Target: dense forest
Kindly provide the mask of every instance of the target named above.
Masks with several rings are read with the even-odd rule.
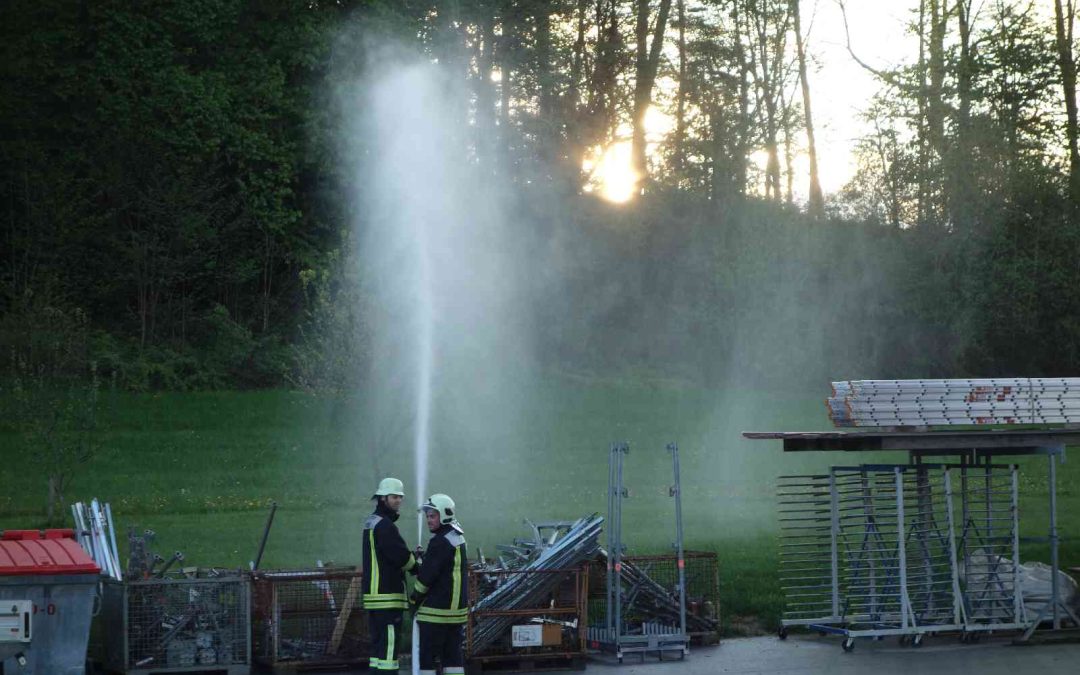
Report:
[[[342,387],[365,373],[366,291],[356,272],[368,187],[350,172],[338,94],[371,67],[375,39],[429,59],[466,84],[468,95],[445,106],[469,131],[463,163],[515,186],[509,197],[524,239],[565,252],[552,274],[530,273],[562,301],[534,317],[538,365],[586,373],[647,372],[717,384],[736,371],[767,381],[816,365],[814,375],[898,377],[981,375],[1075,375],[1080,373],[1080,182],[1073,0],[986,0],[921,0],[908,25],[917,47],[904,62],[875,71],[881,90],[864,108],[867,133],[858,141],[858,171],[842,192],[822,194],[817,158],[835,150],[815,143],[813,108],[817,70],[813,40],[805,39],[814,4],[795,0],[192,0],[134,3],[111,0],[15,0],[0,7],[0,332],[4,372],[93,373],[135,390],[271,387]],[[609,205],[594,190],[597,153],[628,140],[638,185],[632,201]],[[675,121],[662,140],[648,140],[645,119],[651,105]],[[805,199],[792,187],[806,180]]]

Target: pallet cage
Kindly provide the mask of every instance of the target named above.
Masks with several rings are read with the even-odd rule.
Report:
[[[105,633],[105,665],[109,670],[137,675],[162,672],[225,672],[232,675],[249,674],[251,661],[250,586],[246,577],[234,576],[202,579],[156,579],[122,582],[110,580],[103,581],[102,617],[104,625],[110,627]]]
[[[350,568],[319,568],[305,570],[257,571],[252,576],[252,594],[253,652],[256,663],[275,668],[289,668],[367,665],[370,649],[366,615],[361,606],[361,571]]]
[[[587,604],[589,583],[587,567],[583,565],[569,569],[554,569],[481,571],[473,570],[469,573],[470,612],[465,632],[467,657],[471,671],[494,670],[528,664],[530,668],[583,667],[585,655],[585,632],[588,621]],[[478,606],[484,599],[512,579],[520,590],[517,596],[493,608]]]
[[[718,559],[716,552],[684,551],[684,566],[686,593],[687,634],[694,644],[716,644],[720,638]],[[678,598],[678,559],[676,554],[623,556],[624,569],[630,568],[632,574],[639,574],[657,585],[670,598]],[[639,591],[633,594],[635,602],[625,609],[627,621],[638,624],[659,618],[668,623],[678,624],[677,605],[660,605],[651,601]],[[603,625],[606,621],[606,599],[604,593],[604,580],[606,572],[606,558],[600,557],[590,565],[590,579],[589,614],[594,625]]]

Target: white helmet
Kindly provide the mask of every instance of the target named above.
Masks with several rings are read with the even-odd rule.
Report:
[[[455,502],[447,494],[438,493],[430,496],[427,502],[422,505],[421,510],[427,510],[434,511],[439,514],[440,523],[445,524],[452,524],[455,520]]]
[[[390,495],[396,495],[404,497],[404,487],[401,480],[392,477],[388,477],[381,480],[374,494],[373,498]]]

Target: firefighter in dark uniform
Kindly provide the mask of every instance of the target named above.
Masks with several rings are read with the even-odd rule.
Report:
[[[423,506],[429,531],[433,532],[417,574],[414,592],[410,599],[415,609],[415,616],[419,629],[419,672],[423,675],[434,675],[437,663],[441,663],[443,675],[464,674],[463,645],[463,628],[468,616],[467,552],[463,532],[454,515],[455,502],[446,494],[433,494]]]
[[[402,482],[395,478],[383,478],[372,498],[376,501],[375,511],[364,521],[363,546],[362,600],[364,609],[368,611],[371,648],[369,670],[373,672],[399,671],[398,657],[403,611],[408,608],[405,580],[405,572],[415,572],[416,562],[394,523],[398,518],[404,495]]]

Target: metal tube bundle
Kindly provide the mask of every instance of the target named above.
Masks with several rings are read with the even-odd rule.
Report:
[[[576,521],[562,537],[542,550],[536,558],[520,569],[518,573],[506,575],[506,580],[494,590],[474,604],[471,611],[478,615],[473,628],[471,642],[473,652],[481,652],[500,638],[514,623],[516,617],[501,615],[483,616],[483,610],[509,610],[532,607],[550,593],[560,581],[560,574],[529,574],[534,571],[572,569],[595,557],[600,550],[599,538],[604,518],[596,514]]]
[[[95,498],[89,504],[78,502],[71,505],[72,516],[75,523],[77,540],[100,567],[103,574],[119,581],[122,577],[110,505],[103,504]]]
[[[638,615],[644,618],[644,623],[659,623],[665,626],[680,626],[684,633],[688,630],[692,632],[715,632],[718,628],[718,622],[714,619],[694,614],[685,613],[685,598],[678,593],[678,589],[667,588],[650,577],[647,570],[624,558],[621,564],[624,602],[623,607],[624,615]]]
[[[836,381],[832,383],[833,395],[826,400],[830,418],[837,427],[861,427],[1002,424],[1071,423],[1080,422],[1080,378],[992,378],[988,379],[881,380]]]

